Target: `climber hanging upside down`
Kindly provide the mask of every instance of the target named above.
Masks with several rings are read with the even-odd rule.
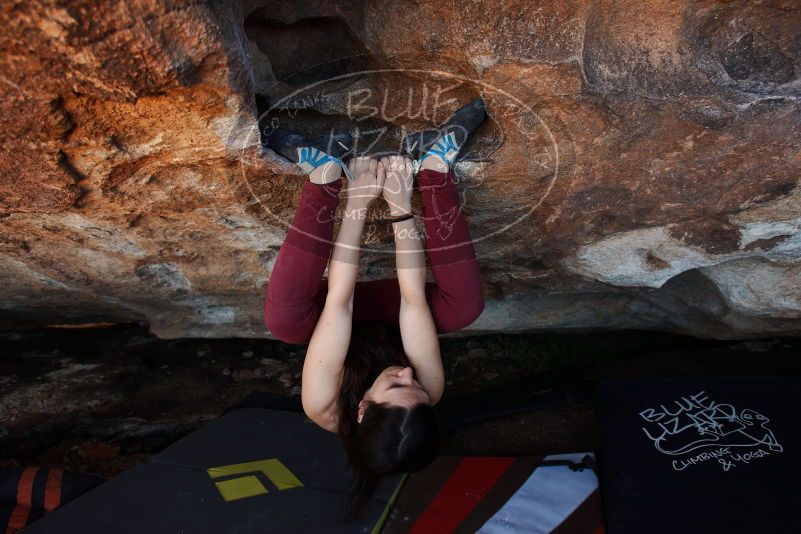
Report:
[[[458,110],[440,129],[412,134],[404,138],[402,154],[379,158],[353,157],[346,166],[341,157],[352,144],[347,132],[313,139],[285,130],[272,131],[266,146],[297,164],[310,178],[302,187],[301,201],[271,274],[264,307],[264,321],[273,336],[288,343],[308,343],[302,377],[301,399],[307,416],[324,429],[338,433],[357,476],[355,508],[370,494],[382,475],[420,470],[436,456],[440,425],[433,408],[443,395],[444,375],[437,334],[465,328],[481,314],[484,304],[475,252],[459,202],[452,165],[471,134],[486,117],[483,101],[477,100]],[[395,237],[397,278],[357,282],[361,240],[368,207],[380,196],[387,204]],[[422,214],[426,240],[425,254],[411,208],[414,177],[422,196]],[[332,242],[335,213],[345,172],[347,205],[336,238]],[[435,282],[426,282],[426,254]],[[322,283],[328,265],[328,284]]]

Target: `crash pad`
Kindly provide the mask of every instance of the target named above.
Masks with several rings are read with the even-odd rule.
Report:
[[[601,474],[608,530],[611,534],[710,533],[752,532],[801,533],[798,511],[801,507],[801,493],[797,488],[801,473],[798,456],[801,445],[801,377],[751,376],[727,377],[699,377],[608,380],[601,384],[601,421],[602,427]]]
[[[337,436],[322,429],[299,413],[258,408],[245,408],[230,412],[177,442],[138,466],[104,483],[26,528],[24,534],[64,533],[86,534],[129,533],[241,534],[273,532],[371,532],[376,528],[403,477],[386,477],[354,523],[342,521],[351,473]]]

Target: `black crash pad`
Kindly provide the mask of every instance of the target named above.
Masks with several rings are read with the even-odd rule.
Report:
[[[401,477],[386,477],[356,522],[341,522],[351,474],[344,453],[336,435],[321,429],[302,414],[255,408],[246,408],[231,412],[182,439],[142,464],[106,482],[26,528],[24,534],[52,533],[77,534],[135,533],[238,534],[274,532],[371,532],[381,518],[393,493],[401,481]],[[230,495],[227,501],[216,484],[228,482],[239,488],[263,488],[251,496]],[[258,467],[230,468],[257,460],[268,466],[265,473]]]
[[[609,534],[674,533],[801,532],[801,492],[798,488],[801,472],[801,377],[705,377],[701,378],[611,380],[601,384],[601,416],[602,430],[601,481]]]

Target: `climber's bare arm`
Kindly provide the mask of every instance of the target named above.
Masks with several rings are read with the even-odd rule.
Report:
[[[425,261],[420,238],[408,237],[416,231],[414,221],[410,220],[393,224],[395,230],[397,275],[400,288],[401,299],[399,315],[399,324],[404,350],[415,370],[416,376],[429,395],[432,405],[437,403],[442,396],[444,388],[444,373],[436,327],[425,294]],[[406,232],[406,236],[398,237]]]
[[[396,268],[401,298],[399,317],[399,324],[404,350],[415,370],[416,376],[429,395],[432,405],[440,400],[444,387],[444,372],[435,324],[425,294],[426,267],[421,236],[412,218],[408,220],[392,224],[394,232],[396,248]],[[411,213],[412,169],[412,162],[409,158],[394,157],[382,159],[387,174],[384,184],[384,197],[388,203],[391,216],[395,217]]]
[[[352,328],[353,298],[359,267],[361,237],[366,219],[367,206],[382,191],[377,179],[377,161],[364,158],[358,158],[350,161],[349,168],[355,179],[347,185],[348,200],[329,263],[328,290],[325,304],[310,340],[302,372],[301,399],[305,413],[316,423],[327,430],[335,432],[337,427],[338,397],[344,363],[350,341]]]

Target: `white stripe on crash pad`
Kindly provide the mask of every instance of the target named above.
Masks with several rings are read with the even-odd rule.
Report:
[[[514,495],[478,530],[477,534],[549,533],[565,520],[598,486],[597,476],[593,470],[586,468],[582,471],[574,471],[566,466],[545,466],[536,468],[532,474]],[[581,463],[582,458],[590,453],[548,455],[545,460],[568,460]]]

